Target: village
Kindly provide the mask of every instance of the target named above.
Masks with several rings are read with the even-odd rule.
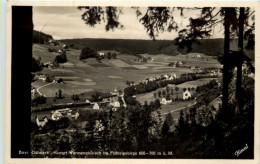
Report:
[[[104,127],[101,115],[105,112],[116,112],[122,110],[127,110],[127,106],[135,101],[140,102],[141,105],[154,104],[159,108],[153,111],[153,116],[156,120],[159,115],[155,113],[161,112],[164,121],[166,114],[173,114],[174,121],[177,122],[178,117],[174,116],[183,110],[196,105],[198,95],[196,92],[196,87],[206,84],[211,80],[216,79],[221,75],[220,67],[217,68],[213,58],[210,62],[201,58],[201,54],[192,54],[188,59],[180,54],[177,58],[164,56],[152,56],[148,54],[141,54],[134,56],[123,54],[114,50],[107,50],[97,51],[94,59],[90,58],[86,59],[79,55],[79,50],[73,45],[68,45],[52,39],[42,45],[35,45],[36,52],[34,53],[36,61],[41,67],[40,71],[32,74],[31,98],[32,96],[31,120],[37,133],[34,137],[35,142],[52,136],[50,132],[54,130],[60,134],[59,141],[71,143],[73,139],[72,134],[75,134],[75,124],[78,132],[85,136],[91,135],[91,131],[94,131],[94,136],[98,137],[98,134],[104,130]],[[204,67],[200,67],[197,65],[190,65],[191,61],[201,61],[210,66]],[[86,74],[74,72],[86,67],[91,70]],[[44,51],[38,52],[38,46],[44,46]],[[89,78],[90,74],[98,70],[101,74],[92,74],[92,78]],[[94,128],[90,131],[83,129],[87,129],[93,124]],[[109,73],[107,77],[102,71]],[[93,80],[96,75],[99,80]],[[61,57],[57,61],[57,56]],[[87,93],[83,91],[87,88]],[[161,71],[160,68],[167,71]],[[86,50],[93,52],[91,49]],[[86,76],[81,78],[82,75]],[[154,72],[154,74],[149,73]]]
[[[101,96],[97,97],[96,101],[94,100],[85,99],[85,103],[83,100],[84,108],[86,109],[99,111],[101,110],[112,109],[112,111],[116,111],[118,108],[123,107],[125,108],[127,105],[124,98],[124,94],[122,91],[115,88],[114,90]],[[72,119],[70,120],[75,120],[80,116],[80,111],[69,108],[63,108],[50,111],[45,115],[36,115],[36,123],[40,129],[44,127],[47,124],[48,120],[57,121],[65,117]],[[131,82],[127,81],[126,84],[130,86],[135,86],[139,84],[148,84],[155,81],[170,81],[178,78],[174,72],[170,74],[165,74],[160,76],[154,77],[147,77],[143,80],[141,80],[137,83],[133,81]],[[162,96],[158,96],[160,99],[160,104],[163,105],[169,104],[174,102],[175,100],[169,96],[170,91],[171,89],[171,95],[173,95],[173,90],[177,90],[178,87],[175,85],[167,85],[165,91],[167,92],[162,92]],[[189,101],[193,99],[195,103],[195,96],[194,98],[195,91],[195,87],[190,87],[186,88],[182,88],[181,95],[179,98],[177,97],[177,101]],[[63,83],[62,79],[56,80],[47,76],[40,75],[36,78],[44,82],[59,83]],[[36,94],[41,94],[36,88],[32,87],[31,90],[32,97],[38,95]],[[58,106],[62,105],[64,106],[68,105],[69,106],[75,103],[78,104],[82,103],[78,101],[76,103],[75,101],[71,103],[61,104],[54,104],[54,106]],[[216,74],[214,70],[212,70],[210,76],[215,76]],[[131,97],[136,98],[136,94]]]

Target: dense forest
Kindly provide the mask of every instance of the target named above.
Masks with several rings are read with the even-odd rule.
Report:
[[[186,53],[186,49],[182,50],[178,49],[178,46],[175,45],[175,41],[171,40],[158,40],[154,41],[150,40],[141,40],[119,39],[94,39],[87,38],[83,39],[74,39],[62,40],[60,41],[68,45],[69,45],[73,44],[75,48],[81,49],[87,46],[96,50],[107,50],[112,48],[113,49],[117,51],[119,51],[123,53],[136,54],[146,53],[153,54],[177,55],[180,53]],[[224,44],[223,39],[205,39],[200,41],[200,44],[194,45],[192,52],[204,53],[208,55],[214,56],[219,55],[222,53]]]
[[[50,39],[54,39],[53,38],[51,35],[43,33],[44,32],[41,32],[33,30],[33,35],[32,42],[35,43],[41,43],[42,44],[49,41]]]

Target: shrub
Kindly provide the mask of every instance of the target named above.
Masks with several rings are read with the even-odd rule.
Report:
[[[30,71],[35,72],[43,70],[42,69],[40,60],[36,60],[33,56],[32,59],[32,70]]]
[[[31,100],[31,106],[36,106],[40,104],[45,104],[46,102],[46,98],[43,96],[39,96]]]
[[[116,53],[112,53],[112,58],[115,59],[117,58],[117,54]]]
[[[88,47],[86,47],[82,49],[80,56],[79,60],[80,58],[80,60],[90,58],[95,58],[97,56],[97,52],[94,50]]]
[[[48,52],[54,52],[56,50],[52,48],[48,48]]]
[[[54,61],[56,63],[66,63],[68,61],[66,56],[66,52],[63,52],[59,55],[57,55]]]

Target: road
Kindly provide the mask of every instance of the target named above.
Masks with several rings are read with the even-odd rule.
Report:
[[[37,88],[36,91],[42,96],[43,95],[39,90],[44,87],[48,86],[54,83],[54,82],[50,83],[44,85]]]

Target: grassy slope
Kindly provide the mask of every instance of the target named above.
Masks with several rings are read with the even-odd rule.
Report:
[[[69,49],[67,56],[68,62],[64,64],[61,64],[61,68],[57,69],[48,69],[46,68],[41,71],[41,73],[52,75],[59,79],[59,77],[64,78],[65,84],[53,84],[41,89],[41,92],[48,97],[53,97],[58,89],[62,89],[64,94],[70,95],[74,94],[78,94],[84,92],[88,92],[92,90],[110,91],[117,87],[119,89],[123,89],[127,87],[125,83],[127,80],[136,82],[150,76],[159,76],[163,74],[174,73],[178,75],[188,72],[193,72],[188,68],[174,68],[167,66],[170,61],[179,60],[186,60],[187,66],[191,66],[198,65],[202,67],[220,67],[217,61],[211,57],[208,57],[209,61],[202,60],[201,58],[191,58],[195,54],[171,56],[165,55],[159,54],[161,55],[152,56],[154,60],[150,62],[146,63],[132,61],[137,57],[130,55],[126,54],[122,54],[118,55],[118,59],[107,60],[107,59],[102,60],[102,63],[98,63],[96,59],[93,58],[82,61],[79,60],[80,50],[73,49]],[[53,46],[41,44],[33,44],[33,56],[37,58],[41,57],[41,62],[46,62],[53,61],[57,54],[48,52],[48,48]],[[42,85],[36,82],[31,85],[37,87]],[[200,54],[204,57],[206,55]]]

